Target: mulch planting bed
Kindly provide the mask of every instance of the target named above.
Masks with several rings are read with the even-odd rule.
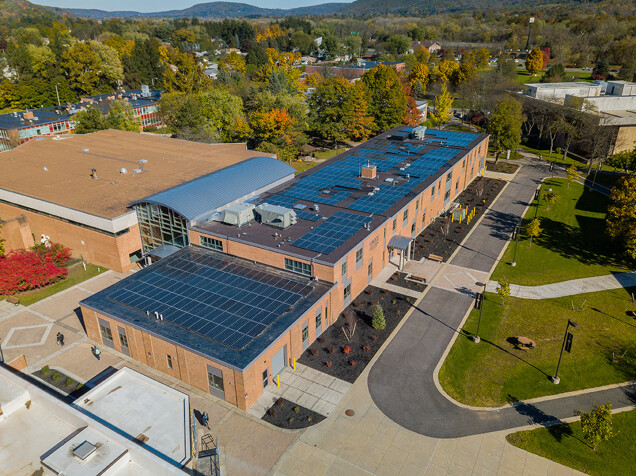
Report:
[[[460,204],[462,208],[466,208],[470,211],[475,210],[475,215],[468,225],[465,220],[461,223],[451,221],[450,215],[438,217],[424,229],[420,235],[416,237],[414,245],[415,260],[418,261],[422,258],[432,254],[442,257],[446,262],[480,217],[491,204],[507,182],[501,180],[478,177],[471,183],[467,189],[456,198],[455,202]]]
[[[368,286],[343,312],[339,317],[299,358],[297,362],[353,384],[398,324],[415,301],[415,299],[372,286]],[[373,329],[371,323],[374,310],[377,303],[383,307],[386,324],[386,328],[382,330]],[[356,327],[350,341],[346,338],[343,329],[348,330],[346,315],[354,316],[356,320]]]
[[[268,410],[262,418],[265,421],[278,427],[286,429],[302,429],[316,424],[325,419],[326,417],[302,406],[281,397]]]
[[[420,283],[406,278],[407,274],[398,271],[391,276],[386,282],[390,284],[406,288],[410,290],[419,292],[423,292],[426,287],[425,283]]]
[[[508,162],[498,161],[497,163],[493,162],[487,162],[486,165],[488,171],[495,172],[510,174],[514,174],[519,168],[519,166]]]
[[[88,391],[89,388],[71,378],[70,385],[67,385],[67,380],[68,376],[62,372],[54,369],[48,369],[48,373],[45,368],[36,371],[31,374],[34,377],[45,382],[54,387],[64,394],[75,399],[79,397]]]

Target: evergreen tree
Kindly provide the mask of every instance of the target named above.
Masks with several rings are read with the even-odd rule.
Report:
[[[603,57],[598,60],[594,67],[592,72],[592,76],[597,79],[606,79],[609,75],[609,63],[607,58]]]
[[[105,129],[107,128],[103,114],[96,106],[88,106],[86,109],[78,112],[72,117],[75,124],[74,132],[78,134],[90,133]]]
[[[378,330],[382,330],[386,328],[386,322],[383,310],[380,304],[377,304],[375,308],[374,313],[372,319],[372,327]]]

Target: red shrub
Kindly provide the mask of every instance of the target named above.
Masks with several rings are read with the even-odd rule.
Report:
[[[350,346],[346,346],[343,348],[343,352],[345,355],[349,353],[351,350]]]
[[[45,286],[65,277],[67,274],[67,270],[56,265],[52,258],[43,257],[38,252],[23,250],[13,250],[6,255],[0,258],[0,294],[14,294],[20,292]]]
[[[52,262],[59,267],[65,267],[70,258],[70,249],[58,243],[53,243],[48,247],[42,243],[38,243],[31,248],[31,250],[47,261]]]
[[[369,350],[370,350],[370,346],[368,345],[364,345],[363,344],[362,349],[366,351]]]
[[[350,360],[349,362],[351,366],[356,366],[356,361],[354,360]]]
[[[332,362],[330,361],[326,361],[325,364],[327,367],[331,367],[332,366]]]

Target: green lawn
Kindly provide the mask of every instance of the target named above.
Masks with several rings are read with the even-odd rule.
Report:
[[[337,149],[329,149],[320,151],[316,151],[314,155],[318,159],[329,159],[337,155],[346,151],[347,150],[343,148],[339,148]]]
[[[492,276],[495,281],[506,277],[511,283],[522,285],[539,285],[592,276],[603,275],[631,270],[629,265],[605,233],[605,217],[608,198],[596,192],[586,191],[583,185],[577,183],[567,184],[567,180],[555,178],[545,180],[542,189],[545,193],[551,186],[558,196],[558,202],[548,208],[542,197],[537,211],[535,200],[524,218],[524,224],[533,219],[537,215],[541,222],[542,234],[530,243],[529,238],[522,232],[519,240],[516,257],[517,266],[513,267],[508,264],[513,261],[515,244],[511,242]]]
[[[579,422],[552,427],[514,433],[506,437],[509,443],[530,452],[591,475],[616,476],[636,474],[636,459],[634,455],[636,451],[636,410],[613,415],[613,437],[601,443],[596,451],[591,450],[583,438]]]
[[[503,305],[500,296],[487,292],[483,308],[479,334],[482,342],[476,344],[469,338],[476,332],[479,314],[477,310],[472,311],[443,365],[439,375],[440,383],[449,395],[462,403],[478,406],[498,406],[508,402],[628,381],[636,379],[636,322],[626,311],[636,309],[636,304],[632,303],[630,292],[635,292],[636,288],[600,292],[547,300],[530,300],[508,297]],[[559,374],[562,383],[555,385],[548,379],[555,371],[568,318],[579,324],[579,329],[571,329],[574,336],[571,354],[564,353]],[[516,349],[511,340],[517,336],[527,336],[536,343],[536,348],[525,351]],[[624,354],[618,363],[613,358]]]
[[[103,267],[98,267],[92,264],[86,263],[86,270],[85,272],[80,262],[68,268],[68,273],[67,278],[52,285],[47,287],[19,294],[17,296],[20,300],[21,305],[28,306],[57,293],[76,285],[108,270]]]
[[[298,174],[318,164],[318,162],[297,160],[299,161],[292,161],[291,165],[296,169],[296,174]]]

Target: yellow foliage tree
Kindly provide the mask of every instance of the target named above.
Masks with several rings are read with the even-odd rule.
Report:
[[[528,55],[526,59],[525,66],[528,72],[533,75],[540,71],[543,66],[543,53],[541,49],[537,47],[531,51]]]
[[[425,88],[429,80],[430,74],[429,68],[424,64],[420,63],[413,67],[407,78],[412,88],[419,82]]]
[[[434,74],[433,75],[435,79],[446,83],[450,82],[458,69],[459,71],[460,65],[456,61],[442,60],[439,64],[434,70]]]
[[[438,125],[443,124],[449,120],[451,116],[450,109],[452,105],[453,101],[453,97],[448,91],[446,81],[442,85],[440,94],[435,98],[434,105],[434,110],[431,114],[431,117],[437,126]]]
[[[219,61],[219,69],[225,69],[229,74],[236,73],[240,73],[242,76],[245,72],[246,68],[245,64],[245,60],[242,55],[235,52],[231,52]]]

